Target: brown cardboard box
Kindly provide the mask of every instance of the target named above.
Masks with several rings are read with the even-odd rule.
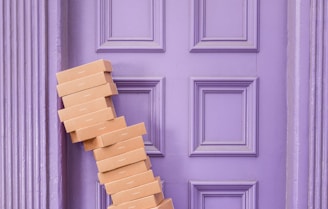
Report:
[[[107,208],[109,209],[140,209],[138,208],[147,209],[152,208],[157,206],[163,201],[164,197],[163,193],[162,192],[154,195],[149,196],[138,199],[123,203],[119,205],[112,205]]]
[[[115,114],[114,106],[112,102],[112,98],[110,97],[102,97],[97,99],[84,103],[70,107],[59,110],[58,113],[61,122],[80,116],[85,114],[109,107],[111,108],[113,113],[114,117],[116,117],[116,112]]]
[[[94,87],[107,83],[113,83],[113,80],[111,74],[107,72],[101,72],[77,79],[63,83],[57,85],[57,92],[59,97],[60,97],[71,94]]]
[[[163,192],[162,191],[160,178],[156,176],[156,180],[152,182],[136,187],[126,190],[120,192],[115,194],[111,195],[112,200],[114,205],[118,205],[123,203],[126,202],[137,199]]]
[[[96,161],[98,161],[124,153],[130,151],[140,148],[144,147],[144,144],[142,136],[140,136],[120,142],[114,144],[106,147],[100,148],[93,150],[94,156]]]
[[[135,125],[120,129],[110,132],[99,135],[95,138],[84,142],[84,147],[86,151],[94,150],[95,149],[108,146],[119,142],[122,141],[142,135],[146,133],[146,130],[143,123],[141,123]]]
[[[173,203],[171,198],[169,198],[164,200],[160,203],[161,204],[156,207],[150,208],[153,209],[174,209]]]
[[[97,138],[93,138],[86,141],[83,142],[85,143],[83,143],[85,151],[89,151],[97,149],[103,147],[102,142],[100,138],[96,137]]]
[[[112,67],[110,62],[105,60],[100,59],[102,60],[99,60],[82,65],[63,71],[57,73],[56,75],[58,83],[62,83],[67,82],[93,74],[99,72],[110,72],[112,71]]]
[[[113,114],[112,109],[107,107],[107,108],[93,112],[65,121],[64,124],[65,128],[67,133],[71,132],[80,128],[87,127],[96,124],[100,122],[114,119],[114,115]]]
[[[100,183],[103,184],[114,181],[131,176],[144,172],[145,172],[151,168],[151,162],[148,156],[147,156],[146,160],[140,161],[114,170],[103,173],[98,173],[98,178]]]
[[[65,108],[69,107],[83,103],[102,97],[106,97],[119,94],[118,93],[117,88],[115,84],[113,83],[108,83],[88,89],[72,94],[61,97]]]
[[[141,123],[134,125],[121,129],[98,136],[98,138],[100,138],[103,146],[108,146],[116,143],[122,141],[138,136],[146,134],[146,129],[144,123]]]
[[[71,138],[73,143],[78,142],[84,141],[85,148],[89,147],[88,146],[92,147],[98,144],[95,137],[102,134],[126,127],[126,122],[124,116],[120,116],[122,117],[115,118],[112,120],[105,121],[86,127],[77,129],[76,131],[71,133]],[[93,150],[91,149],[86,149],[86,151]]]
[[[99,172],[104,172],[116,169],[116,168],[123,167],[123,166],[135,163],[139,161],[145,160],[148,157],[144,148],[140,148],[135,150],[127,152],[123,154],[119,155],[96,162],[98,169]]]
[[[155,180],[152,170],[148,170],[148,171],[131,176],[118,180],[106,183],[105,186],[107,194],[111,195],[112,194],[113,194],[126,190],[145,184],[149,183]]]

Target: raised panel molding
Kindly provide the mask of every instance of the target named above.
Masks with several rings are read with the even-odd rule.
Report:
[[[165,94],[164,83],[164,78],[160,78],[128,77],[115,77],[114,80],[117,86],[119,94],[129,93],[136,94],[141,93],[145,93],[148,95],[150,103],[149,116],[150,114],[150,123],[149,125],[150,129],[146,131],[149,137],[147,141],[145,141],[145,145],[148,156],[163,156],[165,155],[164,118],[164,104],[165,100],[164,98]]]
[[[258,0],[240,0],[243,8],[242,21],[241,25],[242,34],[238,37],[231,36],[217,37],[208,37],[206,34],[206,25],[207,21],[206,16],[207,12],[206,5],[207,0],[192,0],[191,15],[191,36],[190,51],[193,52],[257,52],[259,43],[259,23]]]
[[[191,93],[190,97],[191,99],[190,103],[191,107],[191,123],[190,156],[257,156],[258,150],[258,141],[257,137],[258,133],[258,91],[257,78],[191,78],[190,85]],[[229,142],[222,140],[218,140],[214,143],[206,138],[204,133],[206,125],[204,122],[205,101],[204,97],[207,92],[213,92],[218,94],[222,93],[227,94],[234,94],[236,93],[241,94],[242,101],[241,105],[242,113],[242,138],[237,141]]]
[[[220,198],[229,198],[240,199],[241,203],[240,209],[257,209],[257,182],[255,181],[219,182],[213,181],[189,181],[189,209],[211,209],[206,207],[206,198],[210,197],[212,198],[216,198],[220,201]]]
[[[150,26],[150,36],[144,37],[133,36],[133,33],[127,37],[117,37],[113,36],[113,29],[112,25],[113,21],[112,12],[115,9],[112,5],[114,0],[98,0],[98,18],[97,23],[98,27],[98,31],[97,52],[110,52],[114,51],[123,52],[165,52],[165,7],[164,0],[149,0],[149,6],[151,10],[149,18]]]

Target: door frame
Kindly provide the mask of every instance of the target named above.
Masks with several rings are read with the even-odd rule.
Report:
[[[327,109],[328,105],[326,84],[328,83],[327,74],[327,63],[323,63],[323,55],[328,53],[327,45],[322,44],[327,40],[328,21],[322,21],[328,19],[327,5],[324,0],[288,0],[287,17],[288,23],[287,82],[287,148],[286,197],[286,209],[306,209],[319,208],[323,204],[327,204],[325,197],[328,191],[326,186],[328,177],[327,167],[322,165],[327,165],[328,148],[317,149],[328,143],[326,132],[328,128],[321,124],[328,124],[328,116]],[[48,208],[57,209],[65,209],[66,201],[65,187],[66,171],[66,140],[63,128],[60,124],[57,115],[57,109],[61,108],[61,103],[55,93],[55,73],[67,67],[67,43],[67,25],[67,2],[63,0],[48,1],[47,9],[48,65],[47,77],[48,81],[48,126],[47,132],[50,137],[48,141],[47,164],[45,168],[48,175],[47,198]],[[53,124],[57,125],[55,130]],[[56,110],[50,108],[57,108]]]

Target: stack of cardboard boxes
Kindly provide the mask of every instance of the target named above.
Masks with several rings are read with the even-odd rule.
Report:
[[[72,143],[83,142],[86,151],[93,151],[97,166],[99,182],[105,185],[106,191],[111,197],[113,203],[107,209],[173,209],[172,199],[164,199],[160,178],[154,176],[151,166],[150,160],[146,153],[142,136],[146,133],[145,124],[141,123],[127,127],[124,116],[117,118],[111,96],[118,94],[117,88],[111,76],[112,68],[110,62],[103,60],[97,60],[97,61],[60,72],[56,74],[58,83],[57,88],[58,95],[61,97],[65,108],[58,111],[59,117],[64,124],[67,133],[70,133]]]

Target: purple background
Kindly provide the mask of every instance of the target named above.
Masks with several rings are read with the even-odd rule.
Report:
[[[22,2],[5,0],[0,3],[2,13],[0,54],[1,58],[0,73],[1,152],[0,159],[0,208],[106,208],[108,200],[102,187],[97,184],[95,164],[91,153],[84,153],[82,145],[72,145],[65,135],[57,117],[57,110],[62,107],[55,90],[55,72],[101,58],[111,60],[121,96],[115,97],[115,104],[119,115],[125,115],[129,124],[145,121],[148,132],[145,138],[155,174],[161,176],[165,185],[165,197],[172,197],[176,208],[203,208],[210,209],[225,206],[229,208],[277,208],[327,208],[326,192],[327,174],[327,145],[327,64],[323,56],[327,53],[327,5],[324,0],[286,1],[280,0],[272,2],[213,0],[176,1],[142,0],[138,4],[133,0],[91,1],[28,1]]]

